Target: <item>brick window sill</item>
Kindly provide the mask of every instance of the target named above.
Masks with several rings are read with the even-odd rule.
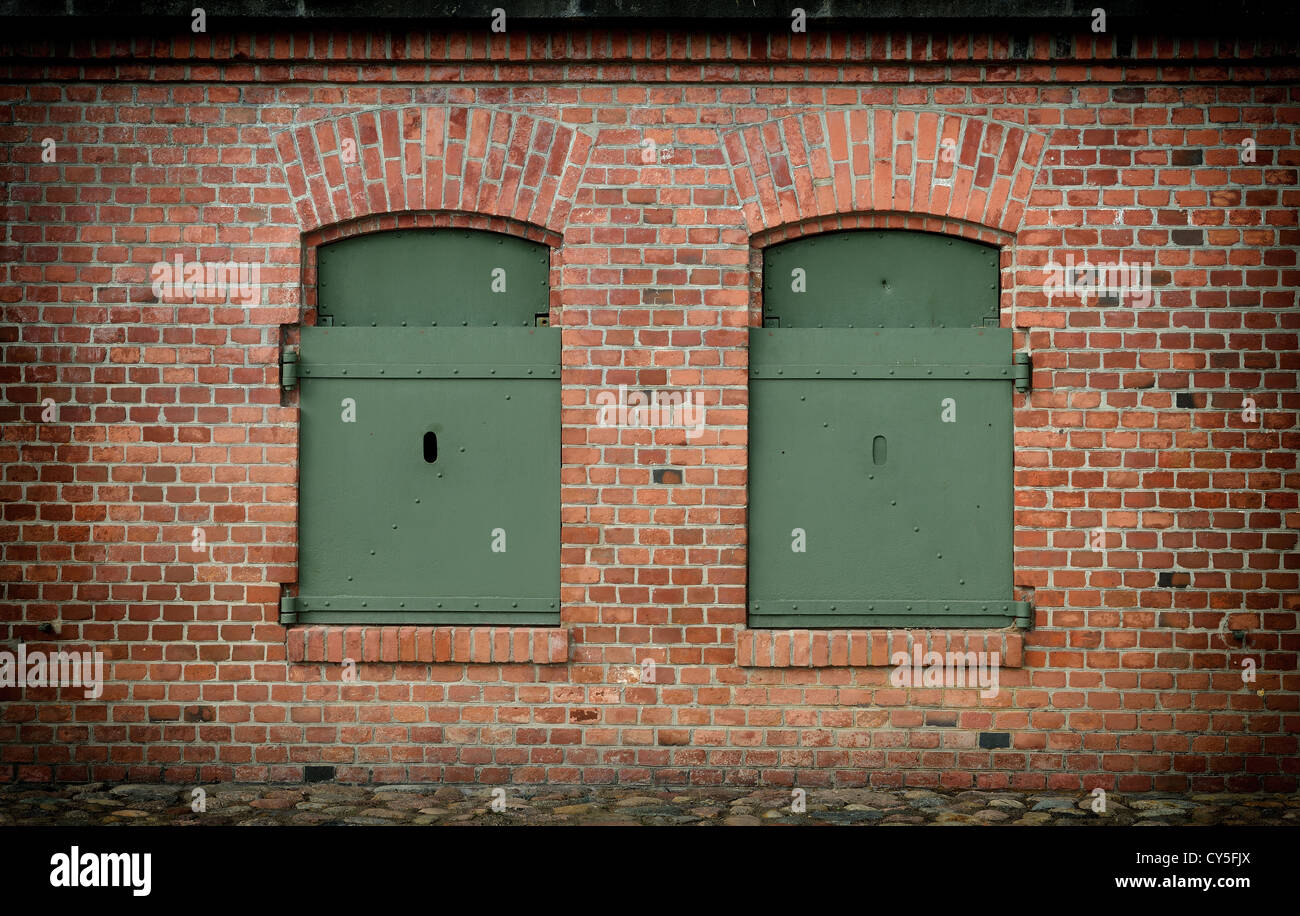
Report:
[[[466,626],[428,626],[408,625],[378,626],[309,625],[290,627],[287,632],[287,657],[290,662],[341,663],[348,659],[358,662],[469,663],[507,664],[565,664],[568,659],[568,629],[553,627]]]
[[[739,629],[736,636],[737,664],[741,667],[775,668],[816,667],[891,667],[893,653],[906,652],[911,658],[914,645],[919,644],[922,652],[998,652],[1000,667],[1020,668],[1023,660],[1023,635],[1020,631],[1002,630],[887,630],[843,629],[823,630],[793,629]]]

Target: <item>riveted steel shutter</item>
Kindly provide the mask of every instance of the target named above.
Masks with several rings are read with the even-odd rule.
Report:
[[[1011,393],[1017,378],[1010,329],[983,326],[997,311],[997,254],[983,246],[917,233],[861,232],[790,243],[772,251],[765,261],[765,328],[750,329],[749,622],[755,626],[1002,626],[1026,619],[1029,607],[1012,599],[1012,452]],[[956,251],[951,272],[942,262]]]
[[[303,328],[297,370],[301,391],[301,444],[299,593],[293,605],[299,622],[399,622],[549,624],[559,620],[560,329],[534,326],[547,309],[548,249],[538,244],[488,233],[442,230],[383,233],[325,246],[320,252],[320,313],[329,325]]]
[[[546,245],[496,233],[451,229],[401,230],[364,235],[320,247],[318,261],[318,308],[324,324],[348,327],[453,327],[534,326],[536,314],[546,313],[549,303],[549,255]]]
[[[764,322],[777,317],[781,328],[842,328],[975,327],[999,324],[997,250],[977,243],[927,233],[907,231],[856,231],[830,233],[773,246],[764,253]]]

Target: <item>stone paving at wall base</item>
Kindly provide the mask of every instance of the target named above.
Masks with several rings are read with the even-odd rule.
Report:
[[[856,825],[1001,825],[1156,826],[1161,825],[1300,826],[1300,794],[1106,793],[1105,812],[1093,811],[1094,797],[1086,792],[955,791],[920,789],[806,789],[803,813],[792,812],[792,791],[778,788],[542,787],[503,786],[504,800],[489,787],[429,784],[358,786],[329,783],[283,785],[265,784],[222,784],[203,786],[206,811],[192,811],[194,786],[171,784],[91,784],[51,788],[13,783],[0,788],[0,826],[191,825],[275,826],[282,825],[439,825],[456,826],[549,825]]]

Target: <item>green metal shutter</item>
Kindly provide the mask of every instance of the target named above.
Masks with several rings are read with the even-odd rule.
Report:
[[[777,317],[781,328],[998,327],[999,319],[997,250],[978,243],[926,233],[900,230],[835,232],[769,247],[764,256],[764,324]]]
[[[490,233],[434,230],[380,233],[323,246],[319,254],[321,326],[303,328],[296,374],[301,387],[299,593],[292,606],[298,623],[460,623],[549,624],[559,622],[560,329],[534,326],[547,309],[549,260],[546,246]]]
[[[318,254],[318,309],[322,324],[351,327],[462,326],[534,326],[536,316],[545,314],[549,306],[549,255],[546,245],[496,233],[446,229],[438,230],[401,230],[364,235],[320,247]]]
[[[1012,600],[1012,386],[1028,377],[1013,360],[1011,330],[984,325],[997,315],[997,252],[974,243],[911,232],[858,232],[798,241],[774,248],[765,259],[764,328],[750,329],[749,623],[753,626],[788,627],[1002,626],[1028,621],[1028,605]]]

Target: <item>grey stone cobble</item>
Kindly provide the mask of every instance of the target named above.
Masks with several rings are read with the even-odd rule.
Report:
[[[842,825],[846,826],[916,824],[963,825],[1300,825],[1300,795],[1240,794],[1107,793],[1105,811],[1095,811],[1091,793],[1073,792],[805,789],[802,812],[792,810],[793,793],[773,788],[501,787],[505,794],[485,786],[416,785],[348,786],[324,783],[307,785],[226,784],[203,786],[205,811],[192,811],[193,785],[100,784],[48,787],[14,784],[0,786],[0,826],[179,825],[536,825],[551,824],[648,825]]]

